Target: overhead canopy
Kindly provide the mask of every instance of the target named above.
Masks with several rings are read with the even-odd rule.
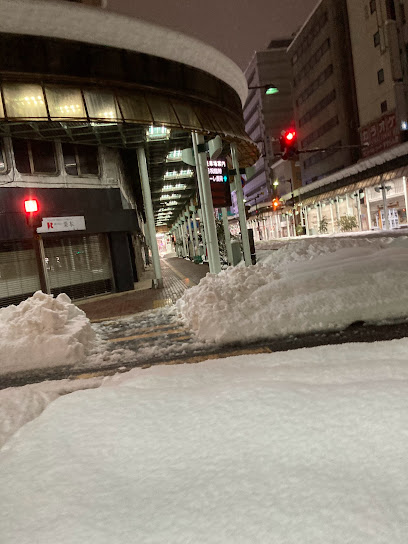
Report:
[[[166,177],[166,171],[177,172],[184,170],[180,157],[174,156],[168,161],[168,156],[171,152],[191,146],[191,131],[200,132],[211,138],[219,133],[227,144],[233,141],[237,143],[242,167],[250,166],[258,159],[258,149],[244,132],[242,119],[214,105],[196,100],[187,101],[156,92],[144,90],[130,90],[84,86],[57,85],[40,82],[20,82],[5,80],[1,86],[0,121],[0,134],[14,138],[56,140],[86,145],[103,145],[108,147],[134,149],[139,145],[145,145],[149,168],[155,212],[160,213],[165,208],[171,209],[171,215],[167,220],[170,225],[196,192],[194,168],[187,177],[182,174]],[[161,194],[164,186],[183,185],[177,200],[177,205],[167,206],[161,199],[168,194]]]
[[[167,155],[173,150],[191,146],[191,131],[202,133],[208,140],[220,134],[227,150],[230,141],[237,144],[241,168],[251,166],[259,157],[258,149],[245,132],[240,96],[245,79],[240,70],[211,48],[173,36],[171,56],[165,46],[168,36],[165,30],[132,21],[108,17],[97,10],[72,10],[72,6],[45,2],[12,2],[0,0],[6,8],[0,27],[0,136],[68,142],[86,145],[101,145],[122,150],[131,150],[140,145],[145,145],[153,196],[160,193],[169,180],[165,179]],[[185,207],[195,190],[194,174],[184,185],[188,186],[181,195],[178,206],[171,209],[174,216]],[[185,53],[186,43],[196,48],[197,62]],[[155,35],[156,39],[154,49],[142,46]],[[139,32],[136,40],[130,39],[130,30]],[[110,40],[114,26],[117,32],[116,40]],[[96,26],[100,36],[92,40]],[[74,16],[76,25],[67,24]],[[14,7],[22,13],[16,18]],[[180,162],[175,170],[184,168]],[[107,30],[100,33],[101,24]],[[82,24],[83,32],[76,32]],[[157,56],[162,51],[167,57]],[[161,208],[159,196],[157,211]],[[209,56],[204,63],[204,53]]]

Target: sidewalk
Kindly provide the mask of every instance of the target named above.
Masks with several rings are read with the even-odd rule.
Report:
[[[123,293],[115,293],[86,300],[76,303],[86,314],[91,321],[99,321],[121,317],[174,304],[183,295],[185,290],[197,284],[210,271],[207,264],[198,265],[188,260],[176,257],[161,258],[164,287],[163,289],[151,289],[153,270],[147,270],[141,281],[135,284],[135,290]]]

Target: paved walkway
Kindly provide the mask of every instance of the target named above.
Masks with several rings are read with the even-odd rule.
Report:
[[[195,264],[188,260],[176,257],[161,258],[164,287],[163,289],[153,289],[150,284],[153,277],[152,269],[147,271],[141,282],[135,283],[135,291],[106,295],[76,303],[85,312],[90,320],[94,322],[121,317],[174,304],[188,288],[198,284],[201,279],[210,271],[207,264]]]

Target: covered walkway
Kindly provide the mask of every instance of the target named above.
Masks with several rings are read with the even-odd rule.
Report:
[[[196,285],[210,271],[207,264],[195,264],[188,260],[176,257],[161,258],[164,285],[164,289],[152,289],[153,270],[148,270],[142,281],[134,285],[138,290],[103,296],[77,303],[91,321],[95,322],[122,317],[149,310],[172,305],[181,297],[186,289]]]

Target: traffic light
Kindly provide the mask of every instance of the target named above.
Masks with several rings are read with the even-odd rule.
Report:
[[[26,216],[26,221],[28,226],[34,229],[36,229],[42,225],[42,219],[39,213],[39,205],[37,200],[32,198],[24,200],[24,209]]]
[[[279,198],[275,197],[272,202],[273,209],[274,211],[278,209],[280,207],[280,203]]]
[[[291,129],[287,130],[282,130],[280,138],[280,146],[283,160],[289,160],[293,158],[297,155],[298,151],[297,146],[297,134],[295,129]]]

